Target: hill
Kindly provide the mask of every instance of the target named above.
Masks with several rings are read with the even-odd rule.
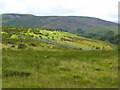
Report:
[[[54,30],[55,31],[37,28],[17,27],[2,27],[2,31],[0,33],[2,33],[2,87],[5,88],[118,88],[118,51],[114,50],[116,46],[112,44],[104,42],[104,41],[93,40],[79,36],[66,32]]]
[[[51,49],[67,49],[84,50],[111,50],[115,49],[115,46],[113,44],[107,43],[103,41],[93,40],[89,39],[66,32],[58,31],[43,30],[38,28],[33,28],[17,27],[3,27],[2,34],[4,35],[2,36],[3,42],[3,48],[11,48],[15,49],[16,48],[20,49],[25,48],[30,48],[39,50],[44,49],[48,50]]]
[[[28,14],[3,14],[2,17],[3,23],[2,21],[3,26],[9,26],[26,27],[34,27],[38,28],[47,29],[57,30],[64,31],[76,34],[80,33],[80,31],[87,33],[91,32],[94,33],[99,33],[97,34],[105,33],[109,31],[113,31],[113,32],[117,33],[118,29],[117,31],[117,24],[112,22],[107,21],[97,18],[90,17],[76,16],[36,16]]]

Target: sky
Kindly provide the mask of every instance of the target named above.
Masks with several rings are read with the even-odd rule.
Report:
[[[39,16],[85,16],[94,17],[110,21],[118,21],[118,4],[119,0],[0,0],[0,14],[9,13],[14,13],[27,14],[31,14]]]

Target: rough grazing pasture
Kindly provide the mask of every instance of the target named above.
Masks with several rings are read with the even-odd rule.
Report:
[[[59,31],[47,30],[43,30],[39,28],[35,28],[15,27],[3,27],[2,34],[2,47],[3,51],[2,62],[3,66],[2,67],[2,73],[3,71],[2,78],[3,76],[2,82],[3,88],[114,88],[118,87],[118,54],[116,50],[118,46],[102,41],[94,40],[75,35],[67,32]]]
[[[2,59],[3,65],[3,79],[2,84],[3,82],[3,88],[114,88],[118,87],[118,60],[117,55],[118,55],[117,51],[86,51],[68,50],[64,50],[48,51],[27,50],[15,50],[9,49],[7,50],[3,50],[3,55]]]

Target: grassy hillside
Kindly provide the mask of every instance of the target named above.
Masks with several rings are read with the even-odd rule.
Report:
[[[3,27],[2,33],[3,35],[3,48],[10,48],[15,49],[24,48],[41,49],[67,49],[84,50],[114,50],[116,46],[113,45],[102,41],[88,39],[83,37],[77,36],[77,35],[66,32],[56,31],[44,30],[36,28],[31,28],[15,27]]]
[[[56,30],[65,31],[72,33],[76,33],[77,35],[78,31],[76,30],[80,29],[86,32],[87,33],[92,32],[93,34],[95,30],[97,34],[98,33],[104,33],[108,31],[112,31],[116,32],[119,31],[115,28],[117,28],[117,24],[115,23],[114,23],[100,19],[91,17],[75,16],[37,16],[26,14],[3,14],[2,17],[3,23],[2,21],[3,26],[10,26],[27,27],[34,27],[46,29],[52,29]],[[100,29],[97,28],[102,28]]]
[[[91,28],[90,27],[87,31],[86,29],[86,33],[96,33],[103,34],[107,32],[112,31],[116,34],[118,34],[118,27],[110,26],[112,27],[102,26],[101,27]]]
[[[14,27],[3,27],[2,34],[2,84],[3,88],[118,88],[118,52],[114,50],[117,47],[113,45],[102,41],[94,40],[89,39],[82,37],[66,32],[56,31],[44,30],[37,28]]]

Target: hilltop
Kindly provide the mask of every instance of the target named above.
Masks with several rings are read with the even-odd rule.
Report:
[[[95,33],[100,34],[105,33],[109,31],[113,31],[113,32],[117,33],[118,29],[117,31],[117,24],[112,22],[103,20],[98,18],[91,17],[77,16],[37,16],[29,14],[3,14],[2,17],[3,22],[2,23],[3,26],[9,26],[26,27],[32,27],[45,29],[49,29],[63,31],[72,33],[77,34],[82,32],[80,31],[87,33]]]

